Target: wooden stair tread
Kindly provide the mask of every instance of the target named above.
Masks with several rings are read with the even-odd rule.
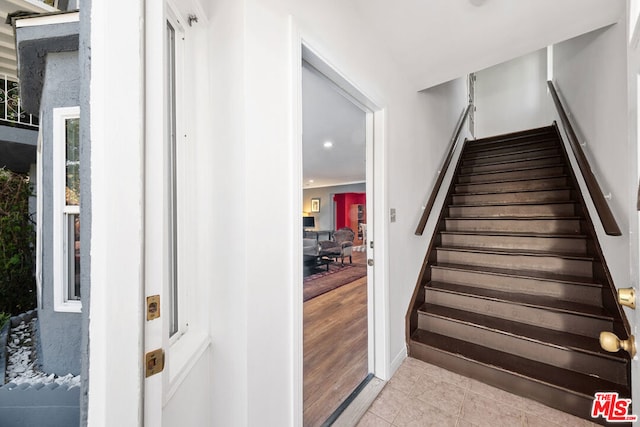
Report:
[[[465,183],[456,183],[455,186],[461,186],[465,185],[469,186],[474,185],[495,184],[498,183],[521,182],[537,181],[546,180],[560,178],[568,178],[567,174],[557,174],[543,177],[520,178],[502,179],[498,179]]]
[[[537,147],[523,148],[527,146],[520,147],[520,149],[516,149],[512,151],[504,153],[488,153],[485,155],[471,157],[467,157],[468,152],[462,153],[462,158],[463,162],[466,160],[477,160],[484,159],[497,158],[511,156],[518,154],[536,153],[537,152],[551,150],[560,149],[559,145],[556,147],[542,147],[544,148]]]
[[[489,153],[501,150],[509,150],[513,149],[512,153],[521,148],[531,147],[535,145],[537,149],[555,148],[560,146],[557,139],[552,136],[547,137],[533,138],[525,138],[516,141],[492,143],[484,146],[480,145],[478,146],[471,143],[466,145],[463,156],[481,153]]]
[[[452,203],[447,206],[457,208],[468,207],[479,207],[502,206],[533,206],[554,205],[558,205],[575,204],[579,203],[575,200],[567,200],[565,201],[558,201],[540,202],[536,201],[518,202],[498,202],[476,203],[454,204]]]
[[[612,321],[614,320],[603,308],[570,301],[566,301],[551,297],[526,294],[521,294],[461,285],[433,281],[425,285],[425,289],[429,289],[444,292],[507,303],[543,309],[552,311],[575,314],[576,315]]]
[[[489,143],[494,143],[502,141],[512,141],[524,138],[531,137],[546,135],[555,135],[555,129],[551,126],[546,126],[538,128],[506,133],[478,139],[472,140],[469,141],[469,144],[477,145],[481,145]]]
[[[478,176],[490,174],[503,173],[507,173],[527,171],[560,167],[566,166],[562,163],[556,163],[558,164],[553,164],[538,166],[534,166],[522,168],[516,168],[500,170],[496,170],[477,172],[461,173],[456,176],[460,177]]]
[[[454,264],[440,263],[431,267],[435,268],[439,268],[451,270],[478,272],[485,274],[503,276],[526,279],[534,279],[579,285],[602,288],[602,285],[586,277],[567,275],[560,274],[535,270],[520,270],[516,271],[509,269],[504,269],[492,267],[482,267]]]
[[[554,155],[549,155],[535,156],[524,159],[513,159],[509,160],[499,159],[494,162],[489,162],[481,163],[481,166],[498,165],[513,163],[517,163],[534,160],[538,160],[554,158],[560,159],[563,157],[559,154],[552,154]],[[462,167],[469,167],[474,165],[467,165],[463,164]],[[475,159],[463,159],[461,160],[477,160]],[[474,166],[480,166],[479,164]]]
[[[567,186],[559,186],[554,188],[538,189],[528,189],[516,191],[512,190],[498,191],[469,192],[457,192],[453,194],[456,196],[461,196],[482,195],[505,194],[512,194],[534,192],[550,192],[566,190],[571,190],[574,188]]]
[[[594,394],[599,391],[617,391],[621,396],[630,397],[629,387],[592,376],[579,373],[510,354],[442,335],[418,329],[411,336],[412,343],[427,346],[452,355],[499,370],[506,372],[521,378],[545,384],[581,396],[586,399],[593,399]]]
[[[459,217],[451,217],[449,216],[444,218],[447,220],[480,220],[478,221],[491,220],[495,221],[504,220],[520,220],[524,221],[537,220],[580,220],[583,218],[579,216],[529,216],[525,217],[521,216],[512,216],[490,217],[479,216]]]
[[[559,238],[582,239],[587,239],[589,236],[582,234],[572,234],[550,233],[513,232],[501,231],[454,231],[442,230],[440,234],[459,235],[481,235],[486,236],[509,237],[523,237],[546,238]]]
[[[559,258],[589,261],[593,261],[595,257],[587,255],[571,253],[556,252],[535,250],[525,249],[527,250],[499,248],[498,249],[482,247],[478,248],[465,246],[464,247],[454,246],[439,246],[434,249],[438,250],[479,253],[488,254],[505,255],[528,256],[551,257],[555,257]]]
[[[420,308],[418,312],[431,316],[435,316],[446,319],[451,319],[457,322],[494,331],[498,333],[509,335],[551,346],[590,354],[625,363],[628,359],[623,352],[611,353],[604,351],[601,347],[598,339],[550,329],[514,321],[506,322],[502,319],[472,312],[426,303]]]

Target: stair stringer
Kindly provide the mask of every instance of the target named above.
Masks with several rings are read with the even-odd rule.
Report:
[[[441,236],[440,232],[445,229],[445,223],[444,218],[448,212],[448,208],[452,199],[452,193],[456,183],[456,177],[460,168],[461,163],[468,139],[465,138],[461,148],[458,152],[458,156],[456,160],[454,172],[452,175],[446,195],[443,199],[438,218],[433,231],[423,264],[422,265],[409,305],[406,316],[406,340],[407,344],[411,341],[411,336],[416,330],[418,326],[418,309],[425,301],[425,286],[431,279],[431,273],[430,266],[435,260],[436,253],[434,248],[441,243]],[[411,356],[411,346],[407,345],[409,356]],[[440,171],[444,174],[447,171]]]

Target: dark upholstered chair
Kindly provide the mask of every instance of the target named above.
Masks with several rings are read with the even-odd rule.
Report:
[[[345,227],[338,230],[333,233],[333,240],[321,241],[319,243],[321,253],[327,256],[332,256],[336,258],[341,258],[341,263],[344,264],[344,258],[349,256],[349,262],[352,263],[352,250],[355,233],[349,227]]]

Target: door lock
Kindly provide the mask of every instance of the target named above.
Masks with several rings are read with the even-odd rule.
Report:
[[[367,260],[367,265],[370,266],[374,266],[374,260],[370,258],[368,259]]]
[[[145,377],[149,377],[163,371],[165,362],[165,354],[163,349],[158,349],[150,352],[146,353],[145,358]]]
[[[149,321],[160,317],[160,295],[154,295],[146,298],[147,305],[147,309],[146,320]]]

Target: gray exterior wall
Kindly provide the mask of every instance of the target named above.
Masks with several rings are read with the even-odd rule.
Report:
[[[53,259],[53,208],[52,185],[53,176],[52,165],[53,131],[52,112],[54,108],[75,106],[79,105],[79,87],[80,73],[77,50],[76,52],[51,52],[47,54],[45,73],[40,109],[42,140],[42,187],[39,191],[43,198],[42,230],[42,306],[39,311],[41,354],[42,369],[46,372],[61,375],[69,373],[76,375],[80,374],[81,313],[54,312],[53,277],[54,272]]]
[[[79,102],[81,113],[80,125],[81,153],[81,200],[82,224],[80,238],[83,243],[81,247],[81,297],[83,306],[81,328],[81,384],[80,407],[80,425],[85,427],[88,423],[89,357],[89,332],[90,282],[91,260],[90,256],[91,226],[92,217],[91,208],[91,158],[90,117],[91,113],[90,108],[91,57],[90,46],[91,10],[92,0],[81,0],[79,36],[79,48],[78,52],[80,69]]]

